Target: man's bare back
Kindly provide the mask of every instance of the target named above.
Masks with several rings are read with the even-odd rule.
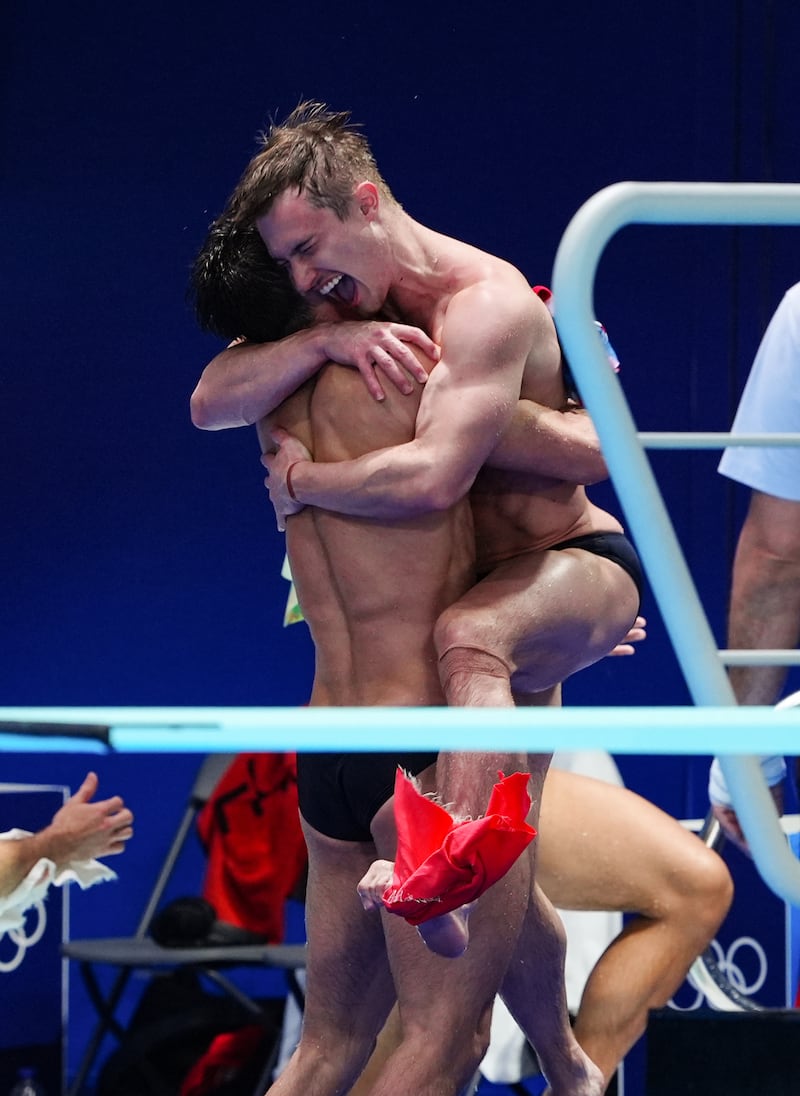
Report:
[[[358,305],[363,316],[386,290],[388,314],[423,319],[442,344],[444,369],[435,387],[448,398],[470,399],[470,384],[496,413],[503,394],[468,367],[473,360],[494,377],[494,352],[506,347],[508,333],[518,325],[493,297],[483,275],[505,287],[506,270],[498,259],[484,268],[485,256],[460,245],[449,262],[451,242],[430,232],[430,249],[403,250],[404,257],[412,260],[407,269],[400,271],[404,297],[392,292],[375,254],[367,257],[340,249],[337,257],[331,249],[332,240],[311,236],[284,258],[297,287],[317,304],[331,295]],[[515,415],[497,446],[498,412],[489,424],[491,436],[487,451],[499,468],[517,467],[501,450],[514,432],[522,443],[514,451],[524,459],[518,470],[527,476],[525,507],[522,517],[513,479],[482,471],[475,492],[477,515],[481,510],[494,542],[482,552],[486,561],[513,555],[532,566],[527,578],[544,580],[543,589],[563,590],[567,607],[580,602],[571,571],[582,559],[584,576],[591,590],[601,589],[609,578],[614,586],[614,563],[589,561],[584,549],[572,548],[560,553],[535,551],[587,530],[584,522],[597,516],[582,505],[563,477],[566,463],[558,438],[561,425],[576,426],[580,416],[555,414],[548,424],[548,410],[559,406],[560,388],[525,388],[529,368],[517,355],[512,372],[519,369],[516,394],[541,399],[545,406],[531,407],[532,419]],[[345,323],[319,325],[291,337],[285,346],[240,348],[225,353],[208,367],[193,397],[192,410],[196,425],[211,429],[253,423],[331,358],[357,366],[373,397],[381,392],[376,373],[402,386],[403,371],[409,372],[409,343],[421,347],[436,358],[439,352],[425,333],[402,323]],[[551,318],[530,299],[534,296],[518,279],[510,290],[526,318],[538,323],[536,343],[549,358],[538,366],[537,379],[551,385],[557,344]],[[400,504],[416,504],[424,511],[432,496],[418,489],[407,463],[396,478],[405,494]],[[336,142],[342,119],[326,119],[323,110],[310,110],[311,128],[322,129],[325,142]],[[366,224],[360,185],[352,207],[361,239],[380,242],[372,223]],[[359,165],[348,177],[356,184],[360,178],[375,179],[382,198],[386,192],[368,159],[355,157]],[[446,459],[459,451],[482,464],[471,441],[475,434],[465,429]],[[590,460],[574,478],[588,484],[605,475],[596,473]],[[567,648],[583,644],[588,633],[582,628],[565,637]],[[556,496],[558,505],[555,523],[543,521],[546,504]],[[352,220],[339,209],[340,222],[329,222],[341,244],[345,220]],[[428,430],[428,438],[448,433],[449,407],[438,424],[445,429]],[[374,489],[364,493],[364,512],[370,514],[375,501]],[[508,496],[499,507],[493,497],[495,486],[505,486]],[[490,597],[487,606],[493,622],[501,617],[497,601]],[[312,181],[318,198],[325,190],[327,180],[319,176]],[[619,528],[613,520],[604,515],[599,526],[609,532]],[[453,368],[459,368],[464,383],[460,392],[452,382]],[[474,283],[463,308],[463,276]],[[627,609],[611,591],[614,610],[623,615]],[[294,485],[302,499],[303,470],[298,470]],[[603,644],[603,635],[591,634],[595,654]],[[457,322],[445,333],[444,316],[448,311]],[[350,138],[342,162],[350,161],[355,138]],[[429,427],[438,415],[432,411],[420,420]],[[538,568],[537,554],[548,558],[548,570]],[[429,1029],[422,1030],[423,1046],[430,1047]],[[538,611],[542,605],[534,590],[531,605]],[[435,454],[428,467],[445,467]],[[538,507],[529,508],[531,492],[538,496]],[[571,460],[577,453],[569,441],[566,454]],[[636,969],[650,969],[650,961],[634,964]],[[540,989],[536,996],[547,1004],[549,996]],[[602,460],[599,450],[589,446],[590,455]],[[500,326],[491,330],[493,316],[500,316]],[[525,566],[516,577],[524,587]],[[599,603],[599,619],[610,616]],[[560,620],[559,605],[553,605],[554,619]],[[540,623],[541,617],[528,616],[529,623]],[[588,878],[595,873],[590,857]],[[632,590],[625,591],[625,600],[635,596]],[[350,480],[350,494],[359,493]],[[573,672],[575,665],[565,667],[564,673]],[[627,986],[630,977],[616,980]],[[422,278],[408,277],[418,270]]]
[[[317,651],[312,705],[443,705],[432,631],[440,614],[474,583],[474,537],[469,503],[463,500],[448,510],[390,523],[342,516],[310,507],[287,523],[287,550],[300,603]],[[269,431],[278,424],[302,439],[319,459],[341,461],[375,449],[377,438],[382,445],[400,444],[412,437],[421,388],[408,397],[394,390],[377,406],[355,371],[331,363],[258,427],[262,446],[270,448]]]
[[[316,809],[304,811],[304,824],[310,864],[307,915],[309,938],[309,979],[303,1040],[275,1089],[278,1094],[306,1093],[312,1076],[321,1085],[317,1054],[322,1047],[326,1061],[344,1055],[334,1090],[343,1091],[341,1076],[356,1076],[386,1012],[393,978],[407,1022],[438,1031],[445,1044],[435,1063],[427,1063],[406,1043],[401,1044],[372,1091],[389,1095],[401,1074],[414,1091],[437,1076],[436,1091],[459,1092],[477,1065],[472,1040],[462,1037],[462,1024],[482,1030],[502,976],[507,952],[520,929],[528,895],[528,871],[523,857],[482,908],[480,940],[461,961],[460,978],[453,981],[447,960],[432,956],[412,928],[401,919],[383,913],[383,923],[357,908],[356,884],[374,855],[393,856],[393,816],[389,798],[376,799],[376,785],[370,778],[362,787],[365,799],[383,804],[370,823],[375,844],[367,844],[368,832],[356,840],[339,840],[317,826]],[[443,703],[433,638],[434,626],[443,609],[462,594],[474,580],[474,542],[469,505],[465,499],[450,510],[388,523],[345,517],[309,508],[287,521],[287,546],[301,606],[314,638],[317,655],[312,704],[427,705]],[[293,397],[258,431],[264,441],[277,420],[302,438],[311,451],[335,459],[413,436],[416,398],[393,394],[378,408],[354,372],[330,365]],[[339,788],[341,756],[320,754],[321,760],[298,756],[301,810],[305,810],[303,766],[322,764]],[[575,1067],[582,1078],[590,1068],[574,1044]],[[391,974],[383,954],[382,933],[392,956]],[[433,772],[425,769],[426,788],[433,789]],[[347,1051],[354,1029],[360,1032],[356,1046]],[[599,1092],[596,1082],[579,1092]]]

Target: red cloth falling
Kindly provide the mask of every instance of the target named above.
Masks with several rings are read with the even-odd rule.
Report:
[[[494,785],[485,816],[476,820],[456,822],[446,809],[420,793],[410,779],[399,768],[396,775],[394,805],[398,842],[393,881],[382,896],[385,907],[415,925],[451,911],[476,899],[503,876],[537,834],[525,821],[531,802],[527,789],[529,773],[515,773]]]

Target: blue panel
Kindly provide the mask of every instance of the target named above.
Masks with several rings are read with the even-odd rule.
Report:
[[[353,110],[372,138],[387,178],[409,211],[442,230],[510,258],[534,281],[547,281],[560,235],[577,207],[600,187],[624,178],[791,181],[797,174],[796,48],[800,11],[795,4],[743,0],[732,6],[684,0],[642,11],[638,0],[608,6],[507,4],[494,9],[447,0],[364,13],[312,0],[304,4],[164,4],[38,6],[14,0],[4,6],[0,147],[4,274],[0,305],[4,363],[0,407],[0,575],[0,704],[302,704],[309,695],[313,655],[305,629],[280,626],[286,586],[279,573],[284,544],[267,509],[255,440],[248,431],[202,435],[188,423],[188,397],[203,365],[220,345],[197,331],[183,299],[188,265],[272,111],[281,115],[307,94]],[[725,428],[762,329],[785,286],[797,279],[797,232],[713,230],[694,235],[639,228],[613,248],[596,299],[623,362],[623,380],[636,415],[654,428]],[[104,893],[75,896],[74,932],[100,935],[131,925],[193,771],[192,758],[15,758],[3,757],[5,774],[77,785],[89,764],[99,768],[103,788],[123,794],[137,812],[137,837],[120,865],[125,883]],[[687,463],[664,456],[657,469],[715,632],[724,629],[726,582],[744,498],[716,477],[706,457]],[[687,692],[649,594],[650,637],[635,659],[606,663],[569,680],[568,703],[685,704]],[[682,813],[700,814],[701,762],[625,760],[627,782]]]

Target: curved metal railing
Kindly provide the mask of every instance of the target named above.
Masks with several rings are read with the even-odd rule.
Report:
[[[605,246],[619,229],[630,224],[735,225],[800,224],[800,184],[648,183],[624,182],[602,189],[580,208],[566,229],[557,252],[552,280],[560,336],[583,399],[596,424],[613,483],[693,699],[699,706],[723,706],[736,704],[720,655],[645,452],[648,436],[638,434],[622,388],[608,364],[594,325],[592,295],[597,266]],[[774,892],[795,905],[800,905],[800,866],[788,848],[756,758],[723,752],[719,759],[735,806],[761,875]],[[677,435],[660,435],[655,441],[672,446],[677,444]],[[726,445],[729,435],[716,435],[713,445]],[[736,441],[745,444],[765,444],[761,437]],[[681,437],[681,447],[691,447],[692,435]],[[750,742],[764,748],[760,738]]]

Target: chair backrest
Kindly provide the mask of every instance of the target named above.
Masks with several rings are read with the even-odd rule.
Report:
[[[214,753],[207,756],[201,765],[196,776],[191,792],[190,801],[197,811],[201,809],[208,800],[225,771],[237,755],[233,753]]]
[[[166,887],[178,858],[195,821],[197,814],[207,801],[219,780],[236,755],[225,753],[215,753],[207,756],[201,764],[191,789],[187,804],[158,875],[140,918],[135,934],[138,939],[147,935],[153,918],[161,902]]]

